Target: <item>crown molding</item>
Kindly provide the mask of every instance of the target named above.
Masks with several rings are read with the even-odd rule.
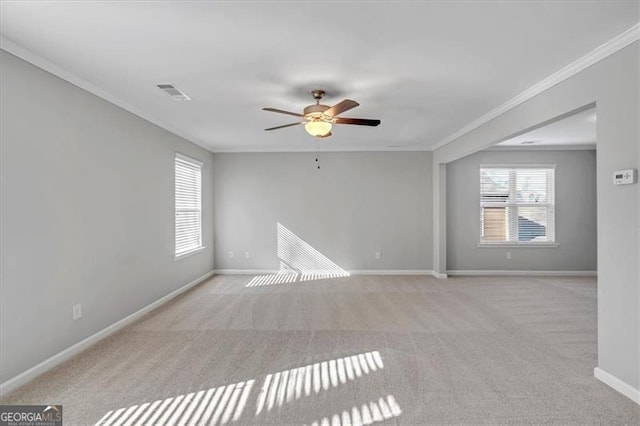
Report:
[[[468,124],[449,136],[430,146],[432,150],[436,150],[448,144],[503,114],[521,104],[580,72],[581,71],[637,41],[640,40],[640,22],[629,29],[591,51],[586,55],[544,79],[505,103],[492,110]]]
[[[495,145],[486,149],[486,151],[573,151],[596,150],[598,146],[594,143],[592,144],[582,144],[560,145]]]
[[[68,71],[56,64],[40,56],[3,36],[0,36],[0,49],[5,51],[74,85],[100,98],[105,100],[122,109],[175,135],[199,146],[211,152],[211,149],[204,142],[181,130],[157,118],[142,111],[109,92]]]
[[[210,149],[214,154],[237,153],[317,153],[315,145],[308,148],[240,148],[220,148]],[[326,148],[323,146],[319,152],[320,155],[327,153],[340,153],[363,152],[431,152],[431,149],[415,147],[406,148],[394,147],[362,148]]]

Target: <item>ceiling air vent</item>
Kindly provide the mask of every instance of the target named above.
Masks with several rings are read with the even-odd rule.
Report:
[[[156,86],[169,95],[173,100],[178,101],[191,100],[191,98],[183,92],[170,84],[159,84]]]
[[[528,140],[520,142],[521,145],[529,145],[538,143],[541,141],[535,140]]]

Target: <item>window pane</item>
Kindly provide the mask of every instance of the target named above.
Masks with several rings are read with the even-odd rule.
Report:
[[[509,169],[481,169],[480,181],[481,183],[481,202],[507,202],[509,198]]]
[[[508,240],[508,210],[504,207],[486,207],[482,209],[482,242],[504,242]]]
[[[175,254],[176,256],[196,250],[202,247],[201,216],[201,164],[176,156],[175,161]]]
[[[550,180],[548,175],[549,169],[516,169],[516,202],[521,203],[547,203],[548,199]]]
[[[480,168],[480,214],[481,242],[504,242],[508,243],[531,242],[555,242],[554,207],[554,183],[555,167],[498,167],[488,166]]]
[[[545,206],[524,207],[520,206],[518,209],[518,241],[541,241],[543,242],[550,241],[548,233],[550,216],[549,213],[550,209]]]

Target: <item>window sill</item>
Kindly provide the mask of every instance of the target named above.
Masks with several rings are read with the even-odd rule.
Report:
[[[179,254],[174,256],[174,260],[179,260],[190,256],[201,252],[205,250],[207,248],[203,246],[198,248],[197,248],[190,251]]]
[[[478,243],[477,246],[479,248],[557,248],[561,244],[554,242],[540,242],[536,243],[526,242],[520,243]]]

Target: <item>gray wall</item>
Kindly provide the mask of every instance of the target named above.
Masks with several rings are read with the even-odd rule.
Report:
[[[320,152],[321,170],[316,169],[314,153],[215,154],[214,165],[216,269],[252,269],[273,270],[279,267],[276,243],[276,226],[280,223],[345,270],[360,270],[385,269],[402,270],[431,269],[431,197],[431,152],[328,153]],[[374,251],[382,251],[381,260],[374,260]],[[228,257],[228,251],[234,251],[234,259]],[[250,251],[250,259],[243,257],[246,251]]]
[[[468,133],[434,152],[434,163],[436,167],[483,149],[520,132],[573,110],[595,103],[597,107],[597,132],[598,150],[597,154],[598,290],[598,368],[636,389],[640,389],[640,258],[640,185],[613,186],[612,175],[615,170],[625,168],[638,168],[640,163],[640,42],[637,41],[607,57]],[[434,241],[440,241],[440,236],[446,233],[446,224],[436,220],[434,224]],[[440,208],[447,194],[436,186],[434,193],[435,208]]]
[[[532,270],[555,271],[597,271],[596,151],[531,151],[482,151],[447,164],[447,270]],[[478,247],[480,231],[479,169],[482,164],[555,164],[556,241],[560,246],[551,248],[500,247]],[[506,259],[506,252],[511,252],[511,260]]]
[[[212,154],[3,51],[1,55],[1,193],[0,372],[0,383],[7,380],[132,313],[213,269]],[[208,249],[200,253],[177,261],[173,258],[174,235],[173,162],[175,150],[204,162],[204,243]],[[83,303],[83,318],[72,322],[72,304]]]

